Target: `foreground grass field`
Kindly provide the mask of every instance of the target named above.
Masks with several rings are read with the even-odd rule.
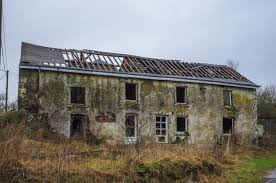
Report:
[[[264,172],[270,170],[274,168],[276,168],[276,152],[267,152],[261,151],[263,152],[246,152],[249,154],[243,154],[239,155],[239,162],[233,165],[225,165],[226,170],[230,171],[227,177],[228,182],[232,183],[241,182],[256,183],[263,182],[262,175],[263,177]]]
[[[137,147],[121,145],[89,145],[81,140],[70,140],[51,134],[46,137],[36,130],[36,137],[27,136],[25,131],[26,127],[20,124],[12,125],[0,130],[0,182],[107,182],[186,182],[190,181],[197,182],[255,182],[261,182],[263,172],[276,166],[276,153],[261,150],[255,151],[246,149],[242,150],[239,147],[239,152],[231,151],[231,149],[226,151],[224,147],[214,149],[196,148],[182,144],[153,144],[141,146],[137,152]]]

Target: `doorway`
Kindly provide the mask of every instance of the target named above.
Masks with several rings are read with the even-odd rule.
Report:
[[[134,114],[126,114],[125,119],[125,137],[124,141],[126,141],[123,143],[128,144],[136,144],[137,140],[137,116]]]
[[[83,129],[84,119],[84,115],[78,114],[72,114],[71,117],[70,132],[70,137],[82,137],[83,135]]]
[[[168,143],[168,116],[161,115],[157,115],[155,119],[155,126],[156,142],[159,143]]]

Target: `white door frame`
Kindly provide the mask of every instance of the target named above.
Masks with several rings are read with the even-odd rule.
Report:
[[[134,136],[132,137],[127,137],[126,134],[125,134],[124,141],[125,144],[135,144],[137,143],[137,139],[138,133],[137,135],[138,130],[137,129],[138,125],[137,120],[137,115],[134,113],[126,113],[125,116],[124,122],[125,126],[124,124],[125,128],[125,132],[126,133],[126,120],[128,116],[134,116]]]
[[[168,124],[169,117],[168,115],[164,115],[159,114],[155,115],[155,130],[156,142],[159,143],[168,143],[168,132],[169,126],[168,128],[169,122]]]

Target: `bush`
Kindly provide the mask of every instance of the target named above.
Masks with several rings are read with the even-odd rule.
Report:
[[[0,113],[0,128],[2,128],[8,125],[8,124],[15,123],[20,123],[21,121],[25,121],[27,117],[27,113],[26,110],[22,109],[18,110],[10,111],[4,113]]]
[[[267,150],[275,150],[276,148],[276,136],[274,135],[266,135],[258,137],[258,143],[259,147],[260,147]]]

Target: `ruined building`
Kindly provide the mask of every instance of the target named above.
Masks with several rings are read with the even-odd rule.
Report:
[[[96,138],[118,143],[134,143],[138,141],[154,141],[158,143],[172,143],[185,141],[196,144],[210,143],[225,135],[238,134],[243,141],[251,140],[255,132],[255,125],[257,120],[255,99],[257,86],[238,72],[227,66],[196,63],[189,63],[178,60],[158,59],[130,55],[87,50],[59,49],[39,46],[23,42],[21,53],[19,81],[19,106],[37,114],[44,116],[54,130],[68,137],[81,136],[91,136]]]

